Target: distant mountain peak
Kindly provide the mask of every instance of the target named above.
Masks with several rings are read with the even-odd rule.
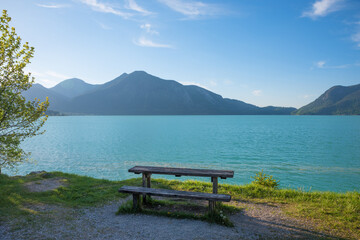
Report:
[[[72,79],[67,79],[61,82],[55,86],[49,89],[59,94],[61,94],[69,98],[73,98],[94,89],[97,85],[94,85],[87,83],[81,79],[77,78],[70,78]]]
[[[130,74],[124,73],[122,74],[118,77],[116,78],[122,78],[128,76]]]
[[[134,71],[128,75],[151,75],[149,74],[145,71],[141,70],[138,70]]]
[[[58,86],[67,87],[73,87],[73,85],[78,84],[89,84],[87,83],[83,80],[78,78],[69,78],[71,79],[67,79],[62,81],[53,87],[54,88]]]
[[[318,98],[314,101],[309,104],[298,109],[294,114],[303,115],[360,115],[360,84],[357,85],[349,86],[340,86],[340,85],[332,87],[326,91]]]
[[[69,78],[71,79],[66,79],[61,82],[65,82],[70,81],[81,82],[86,82],[84,80],[77,78]]]
[[[159,78],[148,73],[144,71],[136,70],[138,71],[134,71],[127,75],[127,78],[135,80],[133,79],[145,79],[143,80],[148,79],[155,78],[159,79]]]

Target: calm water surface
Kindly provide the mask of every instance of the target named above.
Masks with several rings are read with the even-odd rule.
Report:
[[[23,143],[25,150],[32,152],[32,158],[38,163],[20,165],[18,174],[26,174],[34,170],[61,171],[107,179],[118,180],[140,176],[126,172],[131,166],[144,165],[201,168],[226,169],[235,170],[235,178],[222,181],[223,183],[242,184],[251,182],[251,176],[262,169],[280,180],[281,187],[301,188],[308,190],[329,190],[342,192],[360,189],[360,116],[71,116],[67,117],[50,117],[45,125],[46,133]],[[154,177],[173,178],[168,176],[155,175]],[[206,177],[201,180],[210,181]]]

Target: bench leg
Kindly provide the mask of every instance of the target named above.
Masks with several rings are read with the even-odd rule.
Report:
[[[217,202],[213,201],[209,201],[209,210],[210,212],[214,212],[215,208],[215,203]]]
[[[142,174],[142,187],[146,187],[146,184],[147,174],[143,173]],[[146,194],[143,194],[142,196],[143,204],[146,204]]]
[[[136,210],[141,209],[140,195],[138,194],[133,194],[133,209]]]
[[[151,174],[147,174],[146,178],[147,184],[147,188],[151,188]],[[145,197],[149,200],[152,198],[150,197],[152,196],[148,195]]]

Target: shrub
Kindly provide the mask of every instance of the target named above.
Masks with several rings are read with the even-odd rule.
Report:
[[[272,188],[277,188],[279,184],[280,181],[274,179],[272,175],[268,175],[262,172],[264,171],[262,169],[260,172],[256,173],[257,174],[253,177],[250,177],[254,179],[254,181],[252,181],[252,184],[259,185]]]

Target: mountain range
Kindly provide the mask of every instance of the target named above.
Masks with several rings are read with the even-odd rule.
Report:
[[[89,84],[80,79],[75,78],[66,80],[51,88],[46,88],[39,84],[34,84],[30,89],[23,93],[24,97],[29,100],[33,100],[35,97],[41,100],[49,97],[49,110],[53,113],[59,112],[64,114],[89,115],[288,115],[295,111],[297,108],[267,106],[269,107],[260,107],[237,100],[225,98],[217,94],[203,88],[193,85],[183,85],[178,82],[171,80],[165,80],[149,74],[143,71],[136,71],[129,74],[125,73],[111,81],[98,85]]]
[[[26,99],[31,100],[35,98],[42,100],[48,97],[50,104],[48,114],[55,115],[170,115],[288,115],[292,114],[299,115],[360,115],[360,84],[352,86],[333,86],[314,101],[298,109],[289,107],[260,107],[238,100],[225,98],[215,93],[195,85],[183,85],[173,80],[165,80],[149,74],[143,71],[136,71],[129,74],[125,73],[109,82],[97,85],[90,84],[80,79],[74,78],[65,80],[50,89],[36,83],[27,91],[23,93]]]
[[[360,115],[360,84],[357,85],[349,86],[335,86],[329,89],[318,98],[314,101],[307,105],[300,108],[292,114],[305,115]]]

